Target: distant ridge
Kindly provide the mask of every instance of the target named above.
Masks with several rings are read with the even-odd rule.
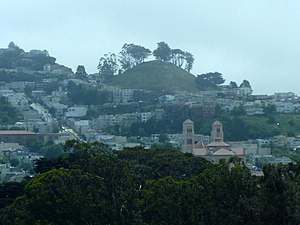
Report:
[[[181,91],[196,92],[197,88],[195,82],[195,76],[191,74],[169,62],[164,62],[156,60],[143,63],[133,68],[128,70],[122,74],[114,77],[114,79],[108,83],[108,85],[117,86],[123,88],[142,89],[162,91],[164,90],[169,91]]]

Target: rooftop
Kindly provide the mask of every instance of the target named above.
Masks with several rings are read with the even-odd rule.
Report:
[[[32,135],[36,133],[32,132],[21,130],[0,130],[0,135]]]
[[[192,120],[188,119],[183,122],[185,124],[189,123],[190,124],[194,124],[194,122]]]
[[[206,146],[208,147],[229,147],[230,145],[224,142],[211,142],[211,143]]]
[[[219,121],[216,121],[211,125],[216,126],[221,126],[223,124]]]
[[[227,156],[228,155],[234,155],[236,154],[232,151],[224,148],[222,148],[213,153],[213,155]]]

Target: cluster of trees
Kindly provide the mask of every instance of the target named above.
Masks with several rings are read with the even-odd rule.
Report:
[[[39,175],[31,180],[25,185],[7,184],[1,186],[0,205],[0,223],[8,225],[55,224],[123,224],[153,225],[192,224],[230,225],[234,224],[257,225],[292,225],[300,223],[299,213],[300,191],[300,165],[268,165],[264,167],[264,177],[254,177],[238,158],[233,158],[228,162],[222,161],[217,165],[213,165],[200,158],[196,158],[189,154],[185,154],[172,150],[161,150],[127,149],[123,151],[110,153],[103,144],[95,143],[91,144],[85,143],[70,142],[65,146],[66,156],[53,160],[41,160],[37,162],[36,171]]]
[[[222,74],[218,72],[210,72],[205,74],[197,75],[197,78],[196,76],[195,81],[200,91],[201,90],[218,90],[220,86],[220,85],[224,84],[225,80]],[[238,86],[236,82],[232,81],[230,82],[229,87],[230,89],[234,89],[240,87],[246,87],[251,88],[250,82],[247,80],[243,80],[241,84]]]
[[[0,99],[0,124],[2,125],[13,124],[17,122],[20,118],[21,115],[20,114],[16,108],[9,104],[5,97],[1,96]]]
[[[111,101],[111,97],[108,91],[99,90],[95,87],[86,87],[81,84],[77,85],[73,82],[69,82],[68,85],[68,92],[67,96],[70,101],[71,101],[71,105],[77,104],[78,105],[82,105],[80,104],[87,105],[100,105],[108,102]]]
[[[244,87],[251,88],[250,82],[247,80],[243,80],[241,84],[238,86],[236,82],[232,81],[231,81],[229,85],[231,89],[237,88],[240,87],[240,88]]]
[[[14,69],[19,67],[26,68],[33,70],[39,71],[43,70],[45,65],[48,64],[52,65],[55,64],[56,58],[52,57],[47,54],[35,54],[31,55],[27,53],[13,42],[10,42],[7,49],[1,49],[0,54],[0,68],[10,69]]]
[[[193,66],[194,61],[194,57],[193,56],[190,52],[184,51],[180,49],[171,49],[166,42],[159,42],[158,45],[157,50],[156,48],[153,52],[154,57],[159,60],[169,62],[169,61],[181,68],[183,68],[188,72],[190,72]]]
[[[151,54],[151,51],[148,49],[142,46],[131,44],[129,44],[125,43],[122,48],[121,52],[119,54],[119,61],[121,65],[122,70],[125,71],[139,64],[144,62],[144,60],[148,58]]]
[[[56,158],[63,155],[64,153],[63,149],[63,145],[59,144],[55,144],[52,142],[43,143],[39,142],[38,141],[33,139],[30,139],[26,142],[25,147],[31,152],[33,152],[38,153],[44,156],[45,158],[50,159]]]
[[[200,91],[201,90],[205,90],[216,89],[217,87],[225,82],[225,79],[223,79],[223,75],[221,73],[217,72],[209,72],[209,73],[198,75],[197,76],[195,79],[195,81]]]
[[[103,78],[103,82],[112,79],[113,75],[118,75],[135,66],[144,62],[152,54],[151,50],[139,45],[125,43],[122,48],[119,54],[109,53],[100,58],[98,66],[100,76]],[[153,52],[153,56],[158,60],[175,63],[173,64],[184,69],[189,72],[192,69],[194,61],[193,55],[191,53],[184,51],[180,49],[171,49],[166,42],[159,42],[157,48]]]
[[[23,54],[25,53],[24,50],[15,45],[13,42],[10,42],[8,46],[8,49],[3,49],[1,50],[0,59],[0,68],[12,69],[15,68],[15,62],[16,62],[21,59]]]

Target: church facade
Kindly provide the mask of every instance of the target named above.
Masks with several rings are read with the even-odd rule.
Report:
[[[220,159],[224,159],[228,160],[232,157],[240,157],[245,163],[246,158],[245,149],[241,147],[232,147],[224,141],[224,135],[222,122],[216,121],[212,124],[211,137],[211,142],[207,145],[200,141],[200,142],[195,143],[195,138],[194,125],[193,121],[188,119],[183,122],[183,131],[182,136],[183,134],[182,152],[187,153],[191,153],[196,156],[204,158],[209,161],[213,163],[218,163]]]

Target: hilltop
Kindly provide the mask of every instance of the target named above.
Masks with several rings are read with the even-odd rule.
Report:
[[[62,79],[74,75],[73,71],[69,68],[63,65],[56,63],[56,58],[49,55],[48,50],[37,50],[35,49],[28,52],[19,47],[12,42],[10,42],[7,48],[0,48],[0,81],[6,81],[4,82],[13,81],[34,81],[39,80],[44,78],[61,77]]]
[[[165,62],[156,60],[142,63],[138,65],[133,68],[126,71],[123,74],[115,76],[107,85],[117,86],[123,88],[143,89],[160,91],[164,90],[169,91],[181,91],[196,92],[197,90],[195,80],[195,76],[181,68],[169,62]]]

